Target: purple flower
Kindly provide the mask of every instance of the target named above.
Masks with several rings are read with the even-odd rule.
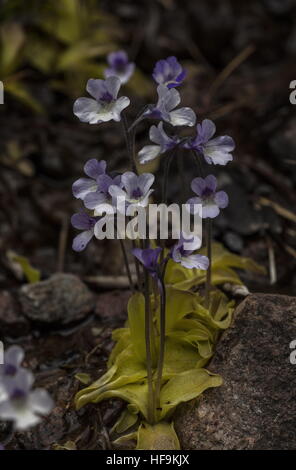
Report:
[[[186,238],[183,233],[178,241],[172,249],[171,254],[172,259],[177,263],[179,263],[184,267],[190,269],[196,268],[202,270],[207,270],[209,266],[209,261],[207,257],[202,255],[197,254],[193,254],[193,252],[201,247],[201,241],[198,236],[193,236],[190,238]]]
[[[175,88],[169,89],[164,85],[160,84],[157,88],[158,97],[158,101],[156,105],[150,105],[143,115],[143,118],[147,117],[148,118],[163,120],[169,123],[174,126],[194,126],[196,120],[196,116],[193,110],[189,107],[185,107],[174,110],[179,104],[181,100],[179,92]]]
[[[72,188],[73,194],[75,198],[84,200],[87,195],[92,192],[100,191],[100,187],[98,181],[100,176],[105,174],[106,170],[106,161],[103,160],[99,161],[95,159],[92,159],[87,161],[84,167],[84,171],[88,178],[81,178],[73,183]]]
[[[10,420],[14,421],[15,428],[19,430],[23,430],[37,424],[41,421],[41,415],[45,415],[49,413],[53,407],[53,402],[48,393],[42,389],[31,390],[34,379],[32,373],[24,369],[20,369],[15,377],[6,377],[4,380],[4,384],[7,394],[5,398],[0,401],[0,419],[5,420]]]
[[[163,128],[163,122],[160,122],[157,127],[153,125],[150,129],[149,134],[150,140],[157,145],[150,145],[144,146],[138,154],[140,163],[144,164],[154,159],[161,154],[176,147],[179,144],[180,140],[177,136],[169,137],[166,133]]]
[[[71,218],[71,223],[74,228],[84,231],[78,235],[74,238],[72,246],[73,250],[79,252],[85,249],[87,245],[94,235],[94,227],[98,219],[98,218],[94,217],[90,217],[87,213],[83,212],[79,213],[75,213]]]
[[[220,136],[212,139],[212,138],[216,131],[216,125],[210,120],[206,119],[202,121],[202,123],[197,125],[197,134],[195,138],[189,140],[184,146],[186,148],[193,149],[203,155],[207,163],[212,164],[226,165],[228,162],[233,160],[233,157],[231,153],[235,148],[235,144],[233,140],[230,136]]]
[[[113,201],[113,205],[117,206],[116,205],[117,198],[121,198],[124,203],[125,201],[125,207],[131,206],[136,207],[140,206],[142,207],[146,207],[148,203],[150,194],[154,191],[151,188],[155,178],[153,174],[148,173],[144,173],[139,176],[132,172],[126,172],[122,175],[121,180],[122,188],[115,185],[110,185],[109,192],[112,197]]]
[[[194,207],[195,204],[202,204],[202,211],[201,218],[215,218],[220,213],[220,209],[227,207],[228,203],[228,196],[224,191],[220,191],[216,192],[217,184],[217,180],[214,175],[209,175],[204,179],[199,177],[192,180],[191,185],[191,189],[196,193],[198,197],[190,198],[187,202],[190,206],[190,211],[193,213],[197,212]]]
[[[174,55],[164,60],[159,60],[156,64],[153,71],[152,75],[156,83],[164,85],[170,89],[179,86],[185,78],[186,73]]]
[[[98,177],[96,181],[98,186],[97,191],[93,192],[90,192],[85,196],[84,201],[85,207],[92,210],[96,210],[97,207],[107,203],[107,204],[111,202],[111,198],[109,192],[110,186],[114,186],[122,187],[121,179],[121,175],[118,175],[113,178],[107,174],[103,174]]]
[[[117,121],[121,121],[121,112],[131,103],[128,97],[123,96],[117,99],[117,96],[121,85],[120,78],[112,76],[105,80],[97,79],[90,79],[88,80],[86,89],[93,98],[82,97],[77,99],[74,104],[73,112],[82,122],[86,122],[90,124],[96,124],[112,120]]]
[[[157,278],[159,274],[159,264],[158,262],[159,256],[162,250],[162,248],[158,247],[154,249],[150,248],[142,249],[138,248],[134,248],[132,251],[133,255],[137,258],[148,271],[152,277]]]
[[[0,381],[2,376],[8,376],[10,377],[15,376],[20,369],[21,368],[21,364],[24,358],[24,352],[22,348],[19,346],[15,345],[8,348],[4,355],[4,364],[0,364]]]
[[[109,66],[104,72],[105,78],[112,76],[117,76],[120,80],[121,84],[124,84],[128,82],[134,72],[135,64],[129,62],[128,57],[125,51],[116,51],[118,52],[113,52],[108,55],[107,59]]]

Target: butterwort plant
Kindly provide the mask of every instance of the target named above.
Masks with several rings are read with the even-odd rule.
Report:
[[[155,175],[144,171],[141,166],[157,158],[164,158],[166,162],[163,180],[162,202],[166,202],[166,190],[170,180],[169,163],[180,151],[185,155],[193,155],[197,165],[197,172],[191,182],[192,196],[186,203],[187,210],[193,214],[198,210],[202,219],[206,222],[206,253],[202,247],[202,238],[181,232],[178,240],[171,240],[168,248],[162,240],[136,239],[131,241],[129,247],[120,240],[125,265],[132,293],[128,307],[128,325],[113,334],[117,344],[111,354],[108,371],[105,376],[77,394],[76,403],[78,408],[91,401],[96,403],[106,398],[119,397],[127,401],[129,406],[114,429],[125,430],[140,421],[136,437],[139,444],[150,429],[156,436],[162,422],[161,432],[165,429],[172,442],[178,441],[169,419],[177,404],[197,396],[207,388],[220,385],[221,379],[203,368],[213,353],[214,339],[218,336],[212,331],[227,327],[231,314],[230,304],[223,294],[212,286],[211,273],[212,255],[211,222],[228,204],[228,195],[219,189],[216,177],[206,171],[213,165],[225,166],[233,159],[234,141],[230,136],[216,136],[216,125],[207,118],[196,125],[197,119],[195,111],[189,107],[181,105],[181,95],[177,88],[181,86],[186,77],[186,72],[175,56],[156,62],[152,75],[155,85],[155,100],[143,108],[132,122],[128,122],[126,111],[131,101],[121,90],[134,73],[135,65],[122,50],[108,55],[104,78],[89,78],[86,88],[91,97],[78,98],[74,104],[74,114],[84,123],[102,126],[108,121],[122,122],[129,166],[124,173],[111,173],[112,156],[109,161],[90,159],[84,166],[84,176],[73,183],[73,196],[82,203],[81,211],[72,216],[72,226],[82,232],[74,238],[73,247],[74,251],[83,251],[92,238],[98,238],[98,228],[102,222],[102,208],[107,214],[116,212],[118,198],[122,199],[121,210],[126,215],[131,210],[146,210],[154,194]],[[137,126],[141,123],[153,121],[148,134],[151,142],[138,149],[135,140]],[[205,284],[205,290],[195,290],[195,278]],[[136,281],[131,274],[131,261],[135,264]],[[182,132],[182,128],[187,128],[186,138]],[[214,310],[219,304],[219,311]]]

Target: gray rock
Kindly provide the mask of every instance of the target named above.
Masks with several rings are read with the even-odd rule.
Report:
[[[22,336],[28,333],[29,329],[29,323],[27,319],[23,316],[21,311],[20,306],[11,294],[7,291],[0,291],[0,340],[3,334],[14,338],[15,337]]]
[[[55,274],[48,280],[26,285],[21,288],[19,297],[24,314],[30,319],[37,322],[49,323],[66,324],[80,320],[94,310],[95,304],[94,296],[78,277],[70,274]]]
[[[237,309],[232,327],[224,333],[217,347],[216,353],[208,369],[222,375],[224,383],[221,387],[209,390],[198,400],[192,401],[179,407],[174,421],[183,449],[214,449],[218,450],[239,449],[296,449],[296,365],[290,364],[290,342],[296,339],[296,297],[262,294],[255,294],[247,297]]]

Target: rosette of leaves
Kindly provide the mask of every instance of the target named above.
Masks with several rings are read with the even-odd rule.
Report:
[[[208,388],[221,385],[222,381],[221,377],[207,371],[204,367],[212,355],[218,331],[228,325],[231,319],[232,305],[221,292],[217,300],[217,293],[213,294],[213,301],[210,308],[217,306],[216,312],[205,309],[202,305],[202,299],[198,294],[188,291],[183,291],[168,285],[167,323],[164,367],[160,399],[160,407],[157,411],[153,424],[167,422],[179,403],[192,399],[198,396]],[[88,387],[79,392],[76,397],[76,404],[78,408],[90,402],[97,403],[108,398],[121,398],[128,403],[127,408],[114,428],[117,433],[125,432],[137,422],[147,423],[148,415],[147,405],[148,401],[148,392],[145,341],[145,302],[142,294],[136,293],[131,298],[128,305],[128,321],[126,327],[114,331],[113,336],[116,344],[111,354],[108,365],[108,371],[98,380]],[[159,331],[159,296],[152,299],[154,314],[154,337],[152,346],[154,375],[156,373],[156,362]],[[172,426],[161,428],[166,429],[171,433]],[[150,434],[146,431],[145,436]]]
[[[109,398],[122,398],[128,405],[111,431],[119,437],[114,441],[115,445],[124,446],[127,442],[136,441],[136,449],[179,449],[179,443],[173,427],[172,416],[178,404],[196,398],[209,388],[222,385],[222,377],[206,370],[205,367],[214,352],[215,345],[221,332],[230,326],[234,305],[220,290],[214,290],[211,294],[209,307],[205,309],[203,296],[190,289],[205,282],[204,274],[183,268],[169,263],[167,268],[166,285],[167,294],[165,354],[160,400],[160,407],[156,412],[153,423],[148,423],[148,393],[145,338],[145,297],[140,293],[133,294],[128,305],[128,319],[125,327],[113,331],[113,338],[116,343],[109,359],[107,372],[90,386],[78,392],[75,401],[78,409],[88,403],[98,403]],[[251,260],[231,254],[220,245],[215,243],[213,251],[213,282],[217,285],[226,281],[241,285],[241,281],[233,268],[247,269],[262,272],[261,268]],[[154,377],[156,372],[159,338],[160,297],[154,293],[150,296],[153,313],[153,330],[151,346]]]

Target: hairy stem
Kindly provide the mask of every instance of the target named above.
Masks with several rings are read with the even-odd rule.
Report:
[[[123,256],[126,269],[127,274],[129,281],[130,287],[133,293],[135,290],[133,283],[130,269],[127,255],[123,240],[119,238],[119,240]]]
[[[165,350],[165,340],[166,318],[166,292],[163,277],[160,280],[160,296],[161,300],[160,311],[160,342],[158,362],[157,369],[157,375],[155,391],[156,407],[159,408],[160,406],[160,394],[162,378]]]
[[[170,165],[171,167],[172,160],[175,154],[175,151],[174,151],[170,153],[169,154],[166,159],[165,163],[164,172],[162,191],[162,201],[165,205],[167,202],[167,191],[169,175]]]
[[[194,158],[194,160],[197,166],[199,174],[199,176],[203,178],[204,177],[204,173],[202,163],[200,154],[197,151],[193,150],[192,149],[192,154]]]
[[[138,290],[143,290],[142,286],[142,282],[140,270],[140,264],[137,258],[134,255],[134,260],[136,272],[138,285]],[[136,248],[136,245],[135,240],[132,240],[132,247],[135,248]]]
[[[209,217],[206,220],[206,240],[207,252],[207,256],[209,260],[209,267],[207,271],[206,282],[205,307],[208,308],[210,303],[211,278],[212,258],[212,221]]]
[[[123,130],[125,138],[127,150],[130,161],[131,169],[136,173],[137,173],[136,162],[135,164],[134,147],[134,132],[132,139],[128,128],[128,124],[127,119],[125,113],[122,113],[122,120]]]
[[[145,333],[146,355],[147,378],[148,384],[148,421],[151,425],[155,420],[155,415],[154,390],[153,383],[152,364],[151,345],[152,323],[152,313],[150,303],[149,275],[147,270],[145,270]]]

